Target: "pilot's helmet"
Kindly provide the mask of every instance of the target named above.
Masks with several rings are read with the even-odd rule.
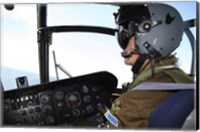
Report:
[[[181,16],[177,10],[171,6],[165,4],[157,3],[137,3],[133,5],[124,5],[120,6],[119,12],[115,14],[115,21],[118,27],[117,38],[118,38],[118,42],[121,48],[124,49],[126,48],[129,40],[132,36],[135,36],[137,50],[140,55],[151,57],[159,56],[164,57],[168,55],[172,52],[180,45],[180,41],[181,41],[184,29],[183,26],[183,21]]]

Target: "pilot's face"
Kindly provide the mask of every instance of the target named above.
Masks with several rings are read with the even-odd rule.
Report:
[[[129,57],[124,59],[125,64],[133,66],[136,62],[136,61],[139,57],[139,55],[137,54],[133,54]],[[134,36],[129,39],[127,47],[123,50],[126,52],[127,52],[131,50],[134,50],[136,47],[135,41],[135,37]]]

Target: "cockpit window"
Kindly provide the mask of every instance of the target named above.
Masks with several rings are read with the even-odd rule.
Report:
[[[49,14],[47,18],[48,20],[47,24],[49,25],[47,26],[69,25],[77,25],[102,26],[106,27],[115,28],[116,27],[113,13],[116,12],[117,12],[118,6],[102,4],[96,4],[90,3],[92,4],[77,3],[72,4],[68,3],[69,4],[48,4],[48,14]]]
[[[120,54],[121,50],[118,44],[115,36],[108,35],[88,32],[89,33],[81,32],[68,32],[66,33],[54,33],[53,35],[52,44],[50,48],[50,68],[50,72],[51,76],[56,76],[53,54],[54,51],[55,53],[57,65],[58,64],[63,67],[66,72],[73,76],[77,76],[94,72],[103,71],[108,71],[114,74],[118,78],[119,82],[119,87],[121,87],[121,84],[126,81],[131,81],[132,75],[130,72],[130,67],[124,66],[123,59]],[[48,14],[53,14],[48,16],[48,26],[77,25],[89,26],[106,27],[115,29],[116,27],[113,13],[118,11],[118,7],[113,5],[95,4],[65,4],[67,5],[59,4],[48,4]],[[58,72],[58,78],[61,79],[70,77],[59,68],[57,68]]]
[[[39,72],[38,55],[37,32],[37,25],[36,4],[15,4],[13,9],[12,10],[8,10],[3,6],[5,5],[1,4],[1,39],[1,80],[5,90],[15,89],[17,87],[15,79],[22,76],[27,76],[27,77],[29,81],[29,85],[39,84],[39,75],[38,70]]]

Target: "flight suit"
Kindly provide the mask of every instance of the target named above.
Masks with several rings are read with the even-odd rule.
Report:
[[[149,68],[141,72],[137,77],[129,86],[129,90],[125,93],[123,94],[114,101],[110,110],[113,115],[118,119],[119,125],[118,127],[135,128],[144,128],[148,127],[149,120],[153,111],[155,110],[156,106],[157,106],[168,97],[175,93],[177,91],[167,91],[139,90],[130,90],[132,89],[139,84],[143,82],[165,82],[186,83],[193,83],[193,79],[191,78],[178,68],[173,66],[175,63],[174,64],[174,59],[168,59],[163,61],[163,62],[156,65],[154,77],[152,79],[151,72],[151,68]],[[108,123],[108,126],[112,128],[116,128],[110,123]]]

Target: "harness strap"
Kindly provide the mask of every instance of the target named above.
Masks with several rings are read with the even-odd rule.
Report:
[[[132,89],[133,90],[160,90],[158,91],[163,90],[194,90],[196,86],[196,84],[192,83],[187,84],[185,83],[171,83],[155,82],[144,82],[140,84]]]

